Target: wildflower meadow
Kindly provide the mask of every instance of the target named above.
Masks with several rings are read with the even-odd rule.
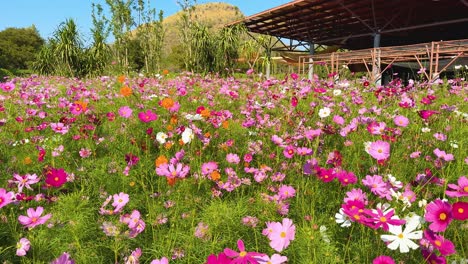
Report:
[[[36,76],[8,79],[0,85],[0,263],[276,263],[466,263],[468,258],[468,150],[468,83],[462,78],[433,81],[395,79],[383,86],[375,86],[363,78],[306,80],[294,73],[266,80],[254,72],[250,71],[241,77],[202,76],[190,73],[157,75],[151,78],[142,76],[107,76],[86,79]]]

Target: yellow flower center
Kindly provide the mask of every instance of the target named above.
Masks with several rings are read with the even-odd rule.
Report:
[[[439,216],[439,219],[442,220],[446,220],[447,216],[445,213],[441,213]]]
[[[380,221],[382,222],[386,222],[387,221],[386,217],[380,217]]]
[[[440,247],[442,243],[441,242],[440,240],[435,240],[434,244],[438,247]]]
[[[360,216],[356,214],[357,215],[352,216],[357,220],[361,219],[360,218]]]
[[[377,151],[378,153],[382,153],[384,151],[382,149],[378,149]]]
[[[59,177],[55,177],[54,180],[54,181],[58,182],[56,181],[59,181]]]
[[[174,177],[178,174],[176,173],[178,172],[174,171],[170,174]]]
[[[458,213],[463,214],[464,213],[464,209],[462,208],[458,208],[457,212],[458,210]],[[1,204],[1,199],[0,202]]]
[[[398,238],[403,239],[404,236],[403,233],[400,233],[398,236]]]
[[[465,186],[463,189],[464,192],[468,192],[468,186]]]
[[[281,232],[280,235],[281,238],[285,238],[286,237],[286,233],[285,232]]]
[[[4,200],[1,198],[0,199],[0,204],[2,204]]]
[[[247,252],[245,251],[241,251],[239,254],[240,257],[245,257],[247,254]]]
[[[38,219],[35,217],[34,216],[31,220],[32,223],[35,223]]]

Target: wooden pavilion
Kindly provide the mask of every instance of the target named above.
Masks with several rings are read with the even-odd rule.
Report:
[[[308,71],[311,79],[314,64],[324,65],[332,72],[337,72],[342,65],[361,63],[365,65],[370,77],[374,81],[379,81],[384,71],[393,63],[410,61],[417,62],[421,68],[427,65],[426,77],[430,80],[436,78],[459,58],[468,57],[468,0],[296,0],[245,18],[229,25],[244,24],[249,32],[273,36],[277,39],[266,49],[270,56],[273,50],[294,52],[307,50],[308,55],[298,57],[299,69],[302,73]],[[335,52],[324,54],[314,54],[319,45],[336,46],[351,51],[345,52]],[[277,48],[279,42],[282,48]],[[440,60],[445,60],[443,65]]]

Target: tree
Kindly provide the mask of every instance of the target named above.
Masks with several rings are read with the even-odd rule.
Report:
[[[77,27],[73,19],[67,19],[66,21],[61,23],[56,31],[55,30],[54,36],[56,43],[54,54],[58,56],[60,67],[58,69],[61,74],[68,76],[76,76],[81,67],[82,43]]]
[[[105,42],[110,32],[109,22],[103,14],[102,6],[98,4],[96,6],[93,2],[92,7],[92,17],[93,27],[91,30],[93,38],[93,42],[92,45],[88,51],[89,65],[90,69],[89,70],[90,73],[96,75],[102,74],[102,73],[110,58],[110,48]]]
[[[11,70],[28,69],[32,66],[35,56],[39,51],[44,42],[34,25],[27,28],[8,28],[0,32],[0,68],[3,68]]]

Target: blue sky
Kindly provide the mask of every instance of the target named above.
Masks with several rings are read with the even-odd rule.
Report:
[[[91,4],[96,3],[106,7],[105,0],[0,0],[2,9],[2,13],[0,16],[0,31],[10,27],[28,27],[34,24],[44,39],[50,38],[59,24],[69,18],[73,18],[77,24],[80,31],[86,39],[89,39],[92,24],[91,19]],[[290,2],[292,0],[234,0],[216,1],[198,0],[197,3],[216,2],[225,2],[237,6],[247,16]],[[174,14],[180,9],[175,0],[151,0],[152,7],[158,10],[164,10],[164,17]]]

